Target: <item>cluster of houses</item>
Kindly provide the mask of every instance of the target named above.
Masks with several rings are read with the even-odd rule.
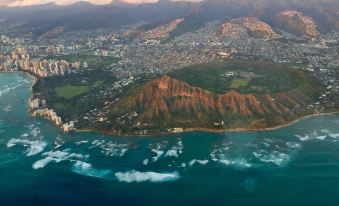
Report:
[[[64,60],[56,61],[58,60],[47,60],[31,59],[29,54],[27,54],[25,50],[21,49],[17,49],[16,51],[12,52],[10,56],[3,56],[3,60],[1,65],[0,70],[9,71],[16,71],[20,70],[29,72],[39,77],[43,77],[54,76],[64,75],[72,73],[76,73],[82,66],[87,66],[86,62],[81,65],[81,63],[77,61],[70,63]]]
[[[30,98],[29,101],[29,108],[33,115],[34,116],[38,116],[43,117],[51,121],[64,130],[64,132],[68,132],[74,130],[75,130],[74,120],[68,123],[63,123],[62,119],[57,114],[53,109],[48,109],[47,107],[46,100],[42,99],[42,100],[37,98],[33,99],[34,98]]]

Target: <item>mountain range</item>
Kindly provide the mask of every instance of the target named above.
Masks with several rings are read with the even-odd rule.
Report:
[[[50,4],[35,6],[21,8],[21,7],[10,8],[4,7],[0,7],[0,19],[2,25],[11,25],[11,28],[29,30],[35,36],[40,36],[61,27],[65,32],[70,31],[87,30],[103,28],[107,28],[118,29],[124,26],[141,22],[145,22],[149,24],[155,24],[161,22],[167,24],[176,19],[185,19],[172,33],[176,36],[199,28],[211,21],[227,21],[238,18],[247,17],[253,17],[270,25],[296,34],[305,34],[314,37],[321,33],[339,29],[339,2],[335,0],[286,0],[282,1],[266,0],[208,0],[196,2],[162,0],[157,3],[151,3],[135,5],[125,3],[120,1],[105,5],[93,5],[88,3],[82,2],[66,6],[61,6]],[[313,26],[307,23],[314,22]]]

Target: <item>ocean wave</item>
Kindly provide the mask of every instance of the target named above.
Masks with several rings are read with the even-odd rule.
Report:
[[[3,108],[1,109],[5,112],[11,112],[12,110],[12,105],[8,105]]]
[[[28,137],[30,135],[27,133],[25,133],[20,136],[22,137]]]
[[[111,170],[101,169],[94,168],[91,164],[84,162],[80,161],[76,161],[72,168],[72,171],[78,174],[80,174],[86,176],[101,178],[104,178],[108,176],[111,172]]]
[[[12,83],[12,85],[8,85],[7,88],[0,90],[0,97],[5,94],[7,94],[11,91],[16,89],[19,88],[19,87],[24,85],[28,83],[25,81],[21,80],[15,83]],[[12,86],[13,85],[15,86]]]
[[[68,160],[69,161],[76,161],[86,159],[90,156],[76,153],[72,153],[70,154],[68,149],[65,150],[59,151],[60,150],[55,151],[51,151],[43,153],[43,154],[41,155],[46,157],[42,159],[35,162],[32,166],[34,169],[38,169],[43,168],[48,164],[51,162],[55,162],[57,163],[59,162]]]
[[[38,127],[35,127],[31,128],[30,132],[28,133],[34,137],[38,137],[39,134],[41,134],[40,128]]]
[[[152,161],[154,162],[158,161],[158,160],[164,153],[164,151],[157,149],[153,149],[150,151],[156,154],[156,156],[152,157]]]
[[[329,137],[334,138],[338,138],[339,136],[339,134],[330,134],[332,133],[328,130],[324,129],[320,131],[314,131],[313,133],[302,135],[295,135],[295,137],[296,137],[301,141],[320,140],[325,140]]]
[[[149,161],[149,159],[145,159],[145,161],[144,159],[142,164],[144,165],[148,165]]]
[[[46,156],[45,158],[37,161],[31,166],[35,169],[37,169],[44,168],[47,164],[54,161],[55,162],[59,162],[67,159],[67,155],[69,155],[69,153],[64,151],[50,151],[42,154],[42,156]]]
[[[316,136],[315,139],[321,140],[325,140],[327,136],[328,135],[323,135],[321,136]]]
[[[80,141],[75,142],[75,145],[80,146],[78,145],[86,144],[90,141],[84,140]]]
[[[236,169],[243,169],[250,168],[254,165],[251,162],[251,160],[244,157],[243,156],[244,153],[239,153],[238,148],[235,144],[234,142],[226,142],[220,145],[217,145],[217,149],[213,150],[211,154],[210,152],[210,157],[212,161],[219,163],[223,165],[232,167]],[[245,149],[250,151],[252,149],[250,145],[244,144]]]
[[[54,145],[55,145],[54,149],[56,149],[62,146],[65,142],[60,136],[58,136],[55,138]]]
[[[154,183],[167,182],[179,180],[180,176],[178,172],[167,173],[147,172],[141,172],[133,170],[132,171],[126,172],[119,172],[115,173],[115,177],[121,182],[131,183],[134,182],[140,183],[141,182],[152,182]]]
[[[18,139],[12,138],[14,139],[10,139],[6,144],[7,148],[10,148],[16,145],[21,145],[25,147],[27,147],[27,149],[24,153],[27,155],[25,156],[33,156],[38,154],[42,152],[47,145],[47,143],[43,141],[35,140],[31,141],[31,140]]]
[[[240,158],[236,158],[234,159],[219,159],[218,162],[222,164],[227,166],[231,166],[237,169],[245,169],[250,168],[254,165],[247,160],[248,159]]]
[[[108,143],[102,144],[99,146],[102,150],[101,153],[102,153],[106,156],[115,156],[122,157],[127,153],[129,146],[128,144],[121,144],[110,142],[106,142]]]
[[[337,134],[329,134],[330,137],[335,139],[339,138],[339,133],[335,133]]]
[[[39,160],[34,163],[33,163],[32,167],[34,168],[32,169],[38,169],[43,168],[49,163],[53,161],[55,161],[55,159],[48,157],[45,158],[40,160]]]
[[[161,156],[165,153],[165,150],[167,146],[168,142],[166,141],[165,141],[161,143],[156,143],[155,145],[151,145],[149,146],[153,149],[151,149],[151,152],[155,154],[156,155],[152,157],[152,162],[157,162]]]
[[[182,141],[178,141],[176,146],[172,146],[164,155],[166,157],[174,157],[178,158],[181,153],[182,155],[183,151],[183,145]]]
[[[200,160],[194,159],[192,160],[187,164],[190,166],[190,167],[196,164],[205,165],[209,163],[209,160]]]
[[[253,154],[256,158],[262,162],[268,163],[272,163],[279,167],[283,167],[284,166],[290,161],[290,156],[287,154],[276,151],[268,152],[264,150],[262,150],[258,152],[253,152]]]
[[[235,140],[228,140],[228,142],[222,144],[216,145],[214,150],[210,154],[210,159],[215,162],[223,165],[237,169],[244,169],[251,168],[260,169],[264,168],[277,166],[278,167],[285,167],[292,159],[302,148],[302,144],[297,141],[285,141],[284,139],[276,138],[259,138],[253,141],[247,143],[241,142],[241,145]],[[313,138],[323,139],[322,135],[315,135]]]
[[[334,139],[338,139],[339,137],[339,133],[334,133],[331,131],[327,129],[322,129],[321,131],[322,133],[327,135],[329,137]]]
[[[98,147],[106,142],[104,141],[106,140],[94,140],[93,142],[92,140],[91,146],[88,148],[91,149]]]
[[[294,149],[298,149],[302,147],[302,145],[295,142],[286,142],[286,146],[289,148]]]

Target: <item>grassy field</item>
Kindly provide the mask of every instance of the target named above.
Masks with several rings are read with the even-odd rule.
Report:
[[[304,83],[304,77],[301,70],[290,65],[282,64],[276,64],[260,60],[256,61],[244,60],[232,60],[234,61],[221,62],[217,62],[205,64],[195,65],[176,70],[169,73],[171,77],[188,83],[193,86],[199,87],[219,94],[222,94],[232,90],[242,93],[262,94],[267,93],[277,93],[291,90],[298,87]],[[226,75],[231,72],[237,75]]]
[[[70,99],[74,98],[75,97],[85,93],[89,91],[89,88],[84,86],[78,86],[66,85],[64,86],[56,87],[55,90],[57,96],[61,98]]]
[[[230,87],[231,88],[237,89],[241,87],[246,87],[248,85],[249,81],[250,80],[244,79],[234,79],[231,84]]]
[[[55,90],[57,97],[67,99],[71,99],[75,97],[83,94],[88,92],[92,89],[95,89],[102,85],[105,82],[102,80],[96,80],[92,85],[86,86],[82,86],[66,85],[56,87]]]
[[[91,88],[96,88],[103,84],[105,82],[102,80],[98,80],[94,82],[91,86]]]

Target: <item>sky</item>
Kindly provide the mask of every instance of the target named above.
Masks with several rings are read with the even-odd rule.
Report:
[[[79,0],[0,0],[0,5],[4,6],[15,7],[20,7],[36,5],[43,4],[51,3],[55,3],[59,5],[66,5],[75,3],[79,1],[81,0]],[[112,0],[82,0],[80,1],[84,1],[99,5],[107,4],[112,2]],[[157,2],[157,0],[124,0],[125,2],[130,3],[136,4],[145,3],[150,3]]]

